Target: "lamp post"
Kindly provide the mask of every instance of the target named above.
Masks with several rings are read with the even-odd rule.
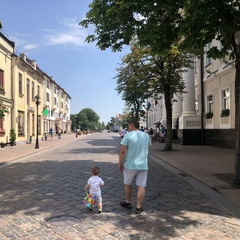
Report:
[[[35,149],[39,149],[38,133],[38,107],[40,103],[39,99],[40,101],[40,98],[38,94],[35,96],[36,101],[35,104],[36,102],[37,112],[37,119],[36,117],[37,121],[37,125],[36,136],[36,140]]]
[[[236,31],[234,36],[235,38],[236,48],[235,55],[236,59],[235,66],[236,70],[235,87],[235,98],[237,99],[236,104],[236,118],[235,122],[236,124],[235,128],[237,129],[237,133],[236,135],[237,137],[236,142],[235,169],[234,179],[232,185],[233,187],[240,188],[240,30]]]

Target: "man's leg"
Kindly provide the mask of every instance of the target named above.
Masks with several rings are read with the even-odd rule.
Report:
[[[130,185],[126,185],[125,183],[125,191],[126,203],[131,203],[132,191],[132,186]]]
[[[137,208],[141,208],[142,207],[142,203],[144,199],[145,195],[145,187],[143,187],[139,186],[138,188],[137,199]]]

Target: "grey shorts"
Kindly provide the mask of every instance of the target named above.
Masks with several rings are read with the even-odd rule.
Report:
[[[148,170],[133,170],[125,169],[123,170],[124,180],[124,184],[128,185],[132,185],[133,180],[136,176],[136,185],[140,187],[145,187],[146,185],[147,180],[147,176]]]
[[[96,201],[95,201],[97,204],[102,203],[102,198],[101,194],[97,193],[99,194],[94,193],[90,193],[96,197]]]

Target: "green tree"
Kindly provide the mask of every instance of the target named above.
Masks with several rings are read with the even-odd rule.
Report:
[[[97,129],[99,125],[99,120],[100,118],[92,109],[88,108],[84,108],[86,109],[82,109],[77,115],[77,119],[81,129],[84,130],[97,130]]]
[[[137,42],[134,42],[131,47],[131,53],[123,57],[121,64],[119,68],[117,68],[118,73],[115,79],[117,79],[117,87],[116,89],[118,93],[122,95],[122,99],[124,100],[126,105],[133,114],[132,118],[133,117],[138,121],[143,107],[142,107],[145,102],[146,98],[150,97],[149,90],[150,86],[144,70],[144,62],[143,58],[144,54],[144,50],[138,46]]]
[[[172,104],[174,100],[173,97],[175,93],[182,93],[184,89],[184,83],[180,74],[184,71],[184,67],[189,67],[189,60],[187,55],[180,52],[173,45],[169,51],[164,51],[158,54],[152,54],[151,48],[147,47],[144,48],[139,46],[138,42],[134,42],[131,48],[132,52],[124,57],[123,60],[122,67],[118,69],[119,73],[116,78],[118,86],[117,91],[122,94],[123,98],[129,107],[134,106],[135,115],[137,120],[139,120],[139,116],[143,110],[142,106],[146,99],[151,96],[157,96],[159,93],[164,95],[167,115],[167,128],[168,132],[164,150],[168,151],[172,150]]]
[[[78,115],[76,114],[70,114],[70,119],[72,122],[72,131],[73,131],[79,127],[79,122],[77,118]]]
[[[114,51],[118,51],[122,49],[123,45],[129,45],[132,40],[132,38],[137,36],[137,38],[142,46],[150,46],[155,53],[159,53],[163,49],[169,49],[172,44],[180,39],[178,34],[179,28],[179,22],[182,18],[182,14],[180,10],[183,6],[184,0],[179,0],[172,2],[161,0],[158,1],[154,0],[126,0],[122,1],[116,0],[93,0],[89,7],[90,9],[83,20],[79,24],[84,27],[93,26],[95,31],[87,37],[86,42],[96,42],[97,46],[102,50],[110,48]]]

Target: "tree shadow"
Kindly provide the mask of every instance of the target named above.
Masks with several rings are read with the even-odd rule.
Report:
[[[53,150],[35,156],[29,157],[27,161],[14,163],[0,169],[0,217],[10,218],[16,224],[26,222],[31,223],[34,228],[35,222],[39,222],[46,227],[46,219],[56,216],[67,215],[78,217],[81,221],[73,227],[66,228],[52,228],[51,231],[61,236],[74,232],[85,235],[89,234],[89,229],[97,228],[95,235],[99,233],[99,239],[105,239],[109,235],[118,239],[123,236],[130,239],[157,239],[169,239],[183,235],[193,228],[208,226],[210,219],[214,221],[214,216],[225,217],[231,216],[223,208],[205,196],[182,179],[174,175],[153,161],[149,163],[148,185],[144,205],[145,211],[140,215],[134,214],[134,209],[128,210],[121,207],[118,203],[124,199],[124,190],[122,173],[118,169],[118,154],[119,149],[118,140],[114,139],[110,146],[114,151],[109,153],[109,140],[91,139],[81,140],[83,143],[83,151],[78,141],[71,143],[71,147],[59,148],[58,153]],[[94,214],[90,214],[86,211],[83,201],[85,194],[84,186],[91,175],[91,169],[97,165],[101,171],[100,177],[104,180],[105,185],[102,189],[103,201],[103,214],[95,214],[98,206],[93,206]],[[133,198],[132,205],[136,207],[136,198],[137,188],[133,185]],[[84,147],[87,143],[98,148],[92,149]],[[4,227],[0,228],[0,232],[4,231]]]

